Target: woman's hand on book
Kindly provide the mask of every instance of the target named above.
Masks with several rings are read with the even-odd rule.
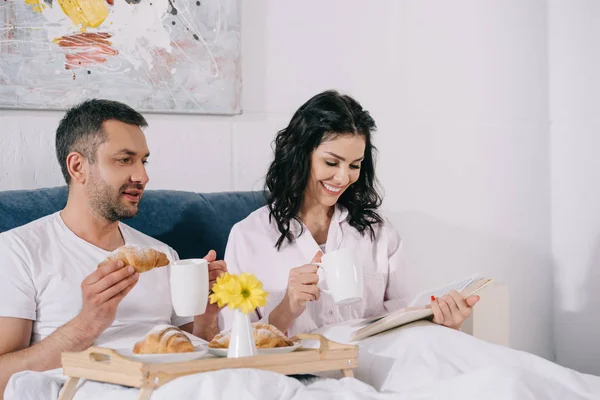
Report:
[[[479,301],[480,297],[478,296],[470,296],[465,299],[461,294],[456,291],[453,291],[439,298],[431,297],[431,306],[434,316],[433,322],[437,324],[446,326],[455,329],[460,329],[463,323],[472,313],[472,307]]]

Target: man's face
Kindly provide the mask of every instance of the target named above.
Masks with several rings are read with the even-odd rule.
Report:
[[[107,136],[107,140],[98,147],[96,155],[96,162],[90,165],[88,177],[85,187],[85,191],[91,208],[102,217],[110,221],[116,221],[133,217],[137,214],[140,201],[145,187],[149,180],[146,171],[145,165],[149,156],[149,152],[145,137],[139,126],[126,124],[115,120],[110,120],[103,123],[103,129]]]

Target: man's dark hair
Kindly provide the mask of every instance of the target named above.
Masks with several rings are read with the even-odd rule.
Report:
[[[57,129],[55,142],[57,158],[65,180],[68,186],[71,179],[67,166],[67,156],[72,152],[80,152],[91,164],[96,161],[96,153],[99,146],[106,141],[107,136],[102,127],[104,121],[115,120],[128,124],[136,125],[142,128],[147,127],[147,122],[141,114],[125,104],[115,101],[99,99],[91,99],[77,105],[70,109],[62,119]]]

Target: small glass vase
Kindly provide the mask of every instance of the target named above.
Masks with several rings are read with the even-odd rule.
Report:
[[[240,309],[235,309],[227,356],[229,358],[238,358],[256,355],[257,351],[249,314],[244,314]]]

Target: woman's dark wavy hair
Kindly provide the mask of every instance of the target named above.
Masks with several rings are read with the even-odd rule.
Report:
[[[382,197],[378,190],[378,182],[375,176],[375,148],[371,142],[371,132],[376,130],[375,122],[368,112],[353,98],[334,91],[326,91],[311,98],[296,111],[287,127],[279,132],[275,139],[274,159],[268,170],[265,183],[270,221],[275,220],[281,235],[275,245],[279,250],[286,239],[291,243],[295,239],[290,229],[290,225],[293,220],[300,222],[298,215],[311,172],[311,153],[323,142],[340,135],[361,135],[365,140],[366,146],[358,180],[343,193],[337,202],[348,209],[348,223],[364,235],[368,231],[373,241],[375,234],[373,225],[383,222],[376,210],[381,205]]]

